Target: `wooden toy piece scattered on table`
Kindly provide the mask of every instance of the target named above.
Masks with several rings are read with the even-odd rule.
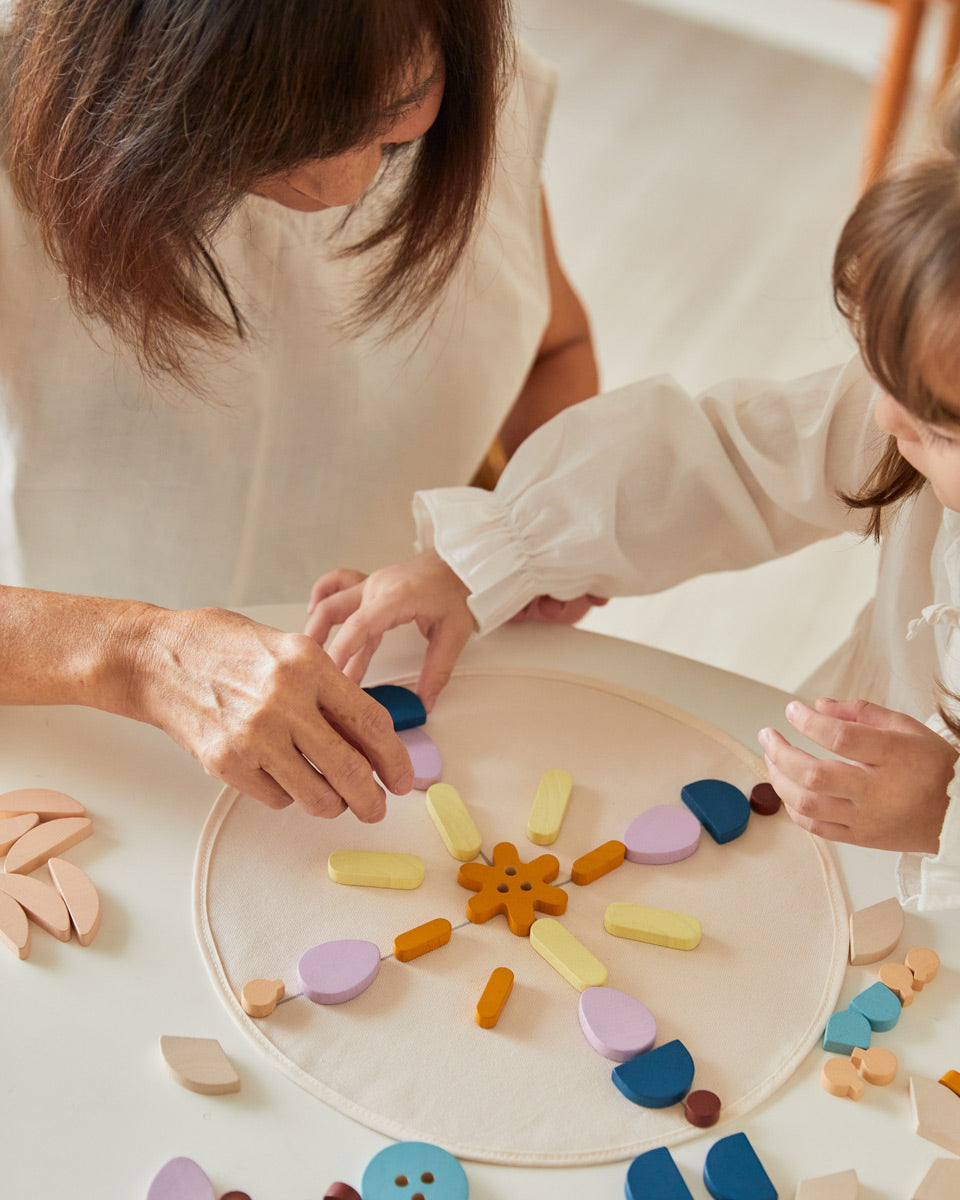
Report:
[[[633,996],[613,988],[596,986],[585,989],[580,996],[578,1011],[581,1028],[587,1040],[599,1054],[614,1062],[625,1062],[650,1050],[655,1042],[657,1034],[656,1020],[648,1008]]]
[[[934,1161],[916,1189],[912,1194],[912,1200],[955,1200],[960,1194],[960,1159],[939,1158]]]
[[[684,1114],[689,1123],[700,1128],[710,1128],[718,1122],[722,1106],[720,1099],[716,1094],[709,1090],[701,1089],[688,1093],[684,1103]]]
[[[86,810],[82,804],[64,793],[50,789],[38,788],[24,788],[0,794],[0,818],[21,814],[37,814],[41,820],[66,817],[81,817],[86,815]]]
[[[514,973],[508,967],[499,966],[492,971],[476,1006],[475,1017],[476,1022],[481,1028],[489,1029],[496,1026],[512,991],[514,980]]]
[[[330,1184],[325,1191],[323,1200],[361,1200],[360,1193],[348,1184],[338,1181]]]
[[[231,1190],[223,1195],[219,1200],[251,1200],[248,1194],[244,1192],[236,1190]]]
[[[566,810],[573,784],[571,773],[562,769],[552,769],[545,772],[540,781],[528,819],[527,834],[531,841],[539,845],[550,845],[556,841]]]
[[[216,1039],[162,1035],[160,1039],[160,1052],[178,1082],[188,1090],[205,1095],[221,1095],[240,1091],[241,1081],[232,1063]]]
[[[749,797],[750,806],[753,812],[763,816],[775,815],[782,806],[782,801],[770,782],[761,782],[754,786]]]
[[[89,946],[100,929],[101,917],[101,907],[99,894],[91,879],[83,870],[67,860],[52,856],[47,862],[47,867],[53,883],[63,900],[81,946]]]
[[[330,853],[328,860],[328,874],[333,881],[342,885],[373,887],[407,890],[418,888],[423,881],[425,870],[424,861],[418,856],[411,854],[363,850],[339,849]]]
[[[694,917],[670,911],[627,902],[614,902],[607,906],[604,917],[604,928],[615,936],[681,950],[692,950],[699,944],[702,934],[700,922]]]
[[[67,908],[59,892],[52,886],[30,876],[0,874],[0,889],[16,901],[33,921],[61,942],[69,941],[71,936],[71,922]]]
[[[427,790],[426,801],[427,810],[444,844],[452,857],[462,862],[469,862],[476,858],[481,848],[481,836],[467,808],[457,790],[448,783],[435,783]]]
[[[25,912],[17,902],[5,893],[0,892],[0,943],[8,947],[19,959],[24,960],[29,956],[31,941],[29,922]]]
[[[529,934],[531,947],[578,991],[605,984],[607,977],[607,969],[592,953],[562,925],[550,916],[533,921]]]
[[[327,1005],[343,1003],[356,997],[368,988],[377,977],[381,961],[379,947],[371,942],[358,939],[344,939],[324,942],[306,951],[299,960],[297,970],[298,980],[305,996],[314,1003]]]
[[[878,971],[878,980],[897,995],[903,1007],[907,1007],[913,1003],[914,997],[914,975],[905,964],[890,962],[882,965]]]
[[[718,1140],[710,1147],[706,1156],[703,1173],[704,1184],[714,1200],[777,1200],[777,1192],[745,1133],[740,1132]]]
[[[0,819],[0,855],[5,854],[17,840],[37,825],[40,821],[39,815],[35,813],[24,813]]]
[[[894,1028],[899,1020],[902,1008],[899,996],[882,982],[876,982],[853,998],[849,1007],[865,1016],[874,1032],[886,1032]]]
[[[408,752],[414,772],[413,788],[424,791],[441,780],[443,769],[442,757],[439,749],[422,727],[416,727],[399,731],[398,736]]]
[[[856,1101],[861,1098],[865,1090],[865,1081],[850,1058],[833,1057],[827,1060],[822,1065],[820,1077],[821,1087],[831,1095],[838,1097],[844,1097]]]
[[[870,1024],[864,1015],[850,1008],[833,1014],[828,1021],[823,1038],[823,1049],[829,1052],[848,1056],[856,1049],[867,1049],[870,1045],[872,1032]]]
[[[674,1039],[614,1068],[611,1076],[618,1089],[633,1103],[650,1108],[665,1108],[683,1100],[692,1085],[695,1069],[692,1057],[682,1042]]]
[[[256,978],[245,983],[241,990],[241,1005],[248,1016],[256,1018],[262,1018],[270,1015],[275,1010],[277,1003],[285,996],[285,986],[283,980],[275,979]]]
[[[641,813],[630,823],[624,835],[627,860],[639,864],[659,865],[677,862],[691,856],[698,848],[703,826],[697,817],[687,808],[671,804],[654,806]]]
[[[368,1163],[361,1181],[362,1200],[413,1200],[418,1195],[433,1200],[468,1200],[469,1187],[466,1175],[458,1160],[441,1148],[425,1142],[400,1142],[383,1149]]]
[[[477,924],[484,923],[496,915],[505,914],[511,931],[518,936],[528,936],[538,911],[553,916],[561,915],[566,911],[568,896],[564,890],[550,885],[559,872],[559,862],[553,855],[542,855],[527,863],[521,862],[516,849],[511,843],[503,842],[494,847],[492,865],[474,862],[461,865],[458,874],[459,886],[478,893],[467,901],[466,914],[470,921]]]
[[[898,1061],[893,1052],[884,1047],[871,1047],[867,1049],[856,1048],[851,1055],[851,1061],[865,1081],[874,1086],[887,1086],[895,1080],[898,1069]]]
[[[621,866],[625,858],[626,848],[625,843],[615,840],[611,840],[582,855],[572,863],[571,874],[572,882],[579,886],[586,886]]]
[[[849,922],[850,948],[850,961],[852,965],[864,965],[879,961],[893,952],[903,933],[904,919],[902,907],[895,896],[883,901],[852,913]]]
[[[426,954],[448,943],[452,932],[452,924],[445,918],[436,918],[406,932],[399,934],[394,940],[393,949],[394,957],[401,962],[407,962]]]
[[[685,785],[681,790],[681,798],[718,844],[725,844],[741,836],[747,828],[751,811],[749,801],[742,791],[726,781],[714,779],[702,779]]]
[[[171,1160],[164,1165],[154,1178],[147,1193],[147,1200],[216,1200],[212,1183],[197,1163],[187,1157],[179,1157]]]
[[[369,695],[389,711],[396,731],[401,731],[423,725],[428,717],[422,702],[415,692],[399,685],[385,684],[362,689]]]
[[[856,1170],[850,1169],[841,1172],[802,1181],[798,1185],[794,1200],[857,1200],[859,1189],[859,1183]]]
[[[955,1094],[960,1096],[960,1073],[951,1069],[941,1076],[938,1082],[942,1085],[946,1087]]]
[[[87,817],[66,817],[43,822],[24,834],[9,850],[4,861],[4,872],[29,874],[52,857],[58,856],[63,852],[89,837],[92,831],[92,821]]]
[[[915,1132],[920,1136],[960,1156],[960,1097],[936,1081],[924,1077],[912,1076],[909,1085]]]
[[[628,1169],[625,1185],[626,1200],[693,1200],[692,1194],[687,1187],[667,1147],[659,1147],[642,1154],[635,1158]]]
[[[923,947],[914,947],[907,953],[904,964],[912,973],[914,977],[913,990],[918,992],[923,990],[924,986],[935,979],[939,970],[940,962],[939,956],[933,950]]]

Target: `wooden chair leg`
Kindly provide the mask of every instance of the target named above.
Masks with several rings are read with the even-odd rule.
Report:
[[[926,7],[927,0],[896,0],[893,31],[888,46],[887,58],[875,87],[868,124],[868,134],[863,166],[864,187],[874,180],[885,167],[899,127],[910,82],[912,64]]]

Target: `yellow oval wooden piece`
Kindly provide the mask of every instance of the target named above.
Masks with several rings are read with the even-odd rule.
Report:
[[[528,820],[527,834],[531,841],[539,845],[549,845],[556,841],[563,820],[573,784],[572,776],[568,771],[561,769],[551,769],[544,773],[540,781]]]
[[[682,950],[691,950],[699,944],[702,934],[701,924],[696,918],[683,914],[626,902],[616,902],[607,906],[603,923],[607,931],[616,936]]]
[[[216,1095],[232,1093],[240,1090],[241,1082],[231,1062],[216,1039],[161,1035],[160,1040],[161,1054],[179,1083],[189,1090],[206,1095]]]
[[[626,847],[622,841],[611,840],[582,855],[572,864],[571,875],[573,883],[580,886],[585,886],[622,865],[625,857]]]
[[[344,885],[388,888],[408,890],[416,888],[422,883],[425,872],[424,862],[417,855],[387,852],[341,849],[331,853],[328,860],[328,874],[334,882]]]
[[[31,942],[29,924],[26,914],[16,901],[5,893],[0,893],[0,943],[6,946],[22,960],[28,958]]]
[[[66,817],[81,817],[87,814],[84,806],[73,798],[64,793],[50,789],[40,788],[23,788],[0,794],[0,816],[9,816],[34,812],[44,819]]]
[[[535,920],[529,934],[531,946],[574,987],[581,992],[591,986],[603,986],[607,978],[607,968],[558,921],[550,917]]]
[[[33,921],[60,941],[69,941],[71,936],[71,924],[69,912],[59,892],[52,886],[30,876],[2,873],[0,877],[0,889],[16,901]]]
[[[39,824],[21,837],[10,849],[4,862],[4,872],[29,874],[49,859],[74,846],[91,835],[93,822],[87,817],[69,817],[56,819]]]
[[[514,973],[508,967],[497,967],[491,973],[476,1007],[475,1020],[480,1027],[488,1029],[496,1026],[512,990],[514,981]]]
[[[245,1012],[251,1017],[260,1018],[270,1015],[274,1010],[279,1000],[283,998],[285,993],[285,986],[283,981],[279,979],[270,980],[261,978],[257,978],[247,982],[241,989],[241,1004]]]
[[[452,927],[450,921],[444,918],[437,918],[396,936],[394,940],[394,957],[401,962],[410,961],[448,943],[451,937]]]
[[[98,891],[86,873],[69,861],[58,858],[50,858],[47,863],[49,873],[64,902],[81,946],[87,946],[92,942],[100,927],[101,909]]]
[[[465,862],[473,860],[481,850],[481,836],[458,791],[449,784],[440,782],[432,785],[427,790],[425,803],[428,811],[449,853],[459,861]]]

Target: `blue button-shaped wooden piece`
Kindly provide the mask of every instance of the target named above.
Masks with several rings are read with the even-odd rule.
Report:
[[[850,1008],[862,1014],[868,1021],[872,1030],[876,1032],[887,1032],[895,1027],[901,1015],[902,1007],[898,996],[883,983],[878,981],[856,996],[850,1003]]]
[[[704,1184],[714,1200],[777,1200],[777,1192],[759,1160],[747,1136],[741,1132],[721,1139],[712,1145],[706,1155],[703,1174]]]
[[[649,1108],[664,1108],[681,1101],[689,1090],[693,1080],[695,1068],[691,1055],[681,1041],[674,1039],[614,1068],[611,1078],[619,1090],[634,1103]]]
[[[626,1175],[625,1192],[626,1200],[693,1200],[692,1194],[687,1187],[668,1149],[663,1146],[639,1155],[631,1164]]]
[[[713,779],[701,779],[685,785],[681,790],[681,798],[718,844],[724,844],[737,838],[745,831],[751,812],[748,798],[740,789],[725,781]]]
[[[457,1159],[441,1148],[425,1142],[400,1142],[382,1149],[368,1164],[363,1174],[361,1192],[364,1200],[414,1200],[418,1197],[427,1197],[431,1200],[467,1200],[469,1189],[466,1174]]]
[[[389,711],[393,721],[395,732],[423,725],[428,717],[421,699],[410,689],[397,685],[384,684],[363,689],[369,695]]]

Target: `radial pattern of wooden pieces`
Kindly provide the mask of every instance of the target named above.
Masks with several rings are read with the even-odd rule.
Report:
[[[499,914],[506,915],[510,930],[518,936],[528,936],[538,911],[555,917],[566,911],[568,894],[560,888],[550,885],[559,873],[559,863],[554,855],[544,854],[529,862],[521,862],[516,848],[512,843],[503,842],[494,847],[492,865],[474,862],[462,865],[457,876],[459,885],[478,894],[468,900],[466,912],[469,920],[477,924],[484,923]]]

